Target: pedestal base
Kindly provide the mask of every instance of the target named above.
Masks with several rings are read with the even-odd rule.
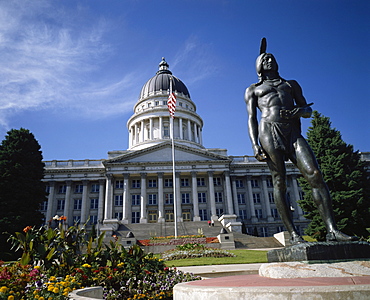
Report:
[[[267,252],[268,262],[285,262],[300,261],[312,263],[335,261],[342,260],[340,261],[370,259],[370,243],[364,242],[315,242],[311,243],[303,243],[283,248],[284,249],[275,249]]]

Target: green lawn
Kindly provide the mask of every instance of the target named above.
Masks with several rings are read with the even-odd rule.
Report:
[[[208,257],[192,258],[176,260],[171,261],[167,261],[166,264],[169,267],[192,266],[210,265],[233,264],[259,263],[263,263],[267,262],[267,251],[251,250],[227,250],[237,256],[235,257],[228,257],[218,258]],[[156,257],[160,258],[160,254],[156,255]]]

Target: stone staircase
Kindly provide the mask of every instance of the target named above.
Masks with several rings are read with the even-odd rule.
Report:
[[[120,225],[117,231],[114,232],[118,238],[125,238],[129,232],[132,232],[137,240],[144,240],[154,236],[173,236],[175,233],[174,222],[166,222],[164,223],[156,223],[130,224]],[[209,227],[207,221],[200,221],[196,222],[177,222],[177,231],[178,235],[196,235],[200,232],[207,237],[217,237],[220,233],[221,229],[223,228],[221,223],[215,220],[214,226]],[[239,249],[268,248],[272,248],[283,247],[274,237],[257,237],[245,234],[234,232],[235,247]],[[104,242],[107,242],[113,238],[107,235]]]

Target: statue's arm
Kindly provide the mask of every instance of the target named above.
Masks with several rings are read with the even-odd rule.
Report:
[[[287,118],[301,118],[299,117],[307,118],[311,117],[312,113],[312,109],[310,106],[313,104],[307,104],[305,97],[303,95],[302,89],[300,85],[294,80],[290,80],[289,82],[293,90],[293,96],[297,107],[290,111],[289,117]]]
[[[248,118],[248,129],[251,142],[254,153],[254,156],[260,161],[265,161],[267,157],[263,150],[259,144],[258,139],[258,128],[257,111],[257,107],[258,99],[254,92],[254,86],[250,86],[250,87],[246,89],[245,96],[245,101],[247,106]]]

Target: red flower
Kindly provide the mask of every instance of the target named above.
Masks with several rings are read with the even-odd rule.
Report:
[[[33,228],[31,227],[33,226],[28,226],[26,227],[22,230],[26,233]]]
[[[150,274],[151,272],[147,270],[145,270],[143,271],[147,274]]]

